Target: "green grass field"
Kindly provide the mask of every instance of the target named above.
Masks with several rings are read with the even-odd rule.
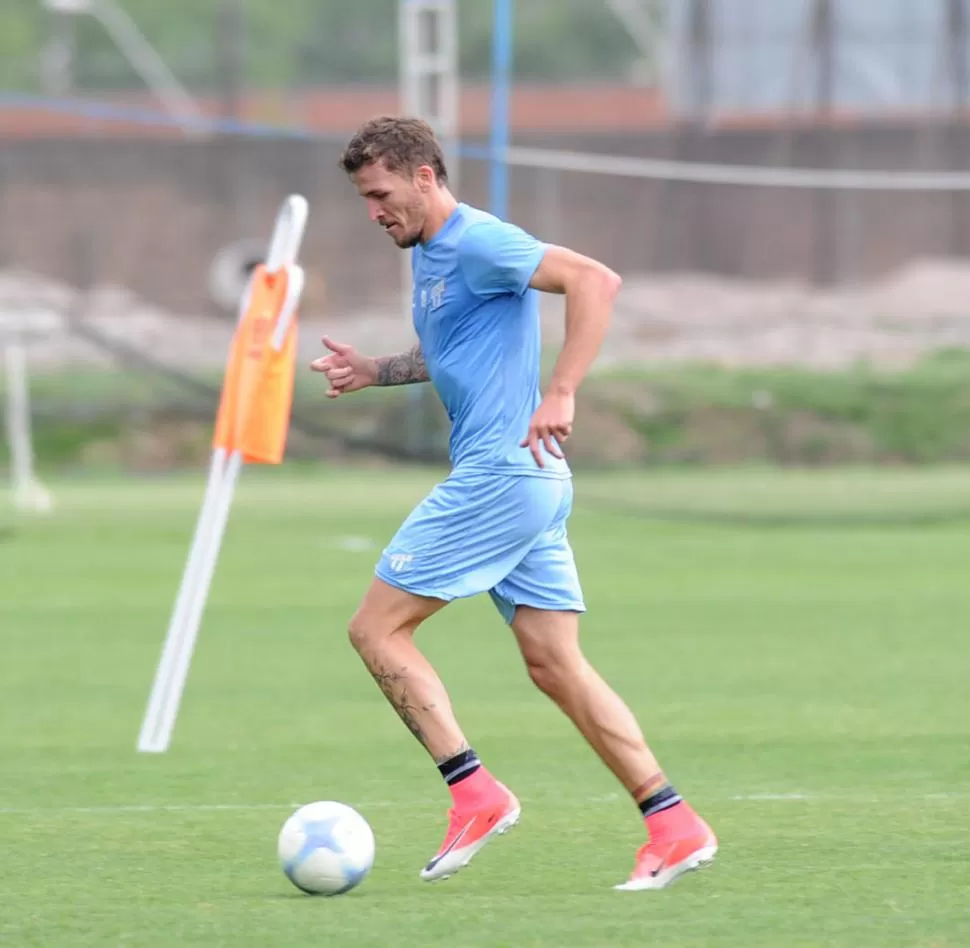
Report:
[[[970,495],[970,472],[807,474],[579,475],[572,530],[590,611],[583,625],[587,653],[632,705],[671,777],[718,830],[722,846],[716,865],[660,893],[615,893],[643,836],[636,811],[563,718],[528,682],[509,636],[486,600],[458,603],[430,622],[420,639],[446,679],[466,730],[486,762],[524,801],[522,824],[457,877],[435,887],[420,882],[416,872],[441,841],[448,796],[433,767],[387,706],[346,642],[345,624],[370,576],[377,552],[434,473],[393,470],[335,473],[246,472],[230,524],[171,752],[160,757],[135,754],[135,741],[201,497],[201,478],[54,484],[60,508],[48,519],[18,521],[0,540],[0,945],[453,946],[962,946],[970,944],[970,536],[967,521],[881,524],[826,521],[821,513],[846,513],[848,490],[864,513],[958,509]],[[328,797],[352,803],[370,820],[379,842],[375,870],[358,890],[333,901],[303,896],[282,876],[275,859],[276,833],[295,804]],[[636,514],[737,512],[742,508],[821,515],[801,523],[688,522]]]

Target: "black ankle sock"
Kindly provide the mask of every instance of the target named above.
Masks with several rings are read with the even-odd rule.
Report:
[[[467,778],[480,768],[481,764],[477,754],[470,748],[446,760],[438,765],[438,769],[447,785],[451,786]]]
[[[638,803],[639,807],[644,818],[654,815],[670,808],[682,802],[682,798],[671,785],[667,784],[649,797]]]

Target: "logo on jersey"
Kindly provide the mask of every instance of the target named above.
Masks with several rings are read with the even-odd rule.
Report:
[[[423,288],[421,292],[421,307],[430,311],[436,310],[443,304],[447,286],[445,279],[441,279],[429,288]]]
[[[405,554],[400,553],[389,556],[389,563],[391,571],[396,573],[400,572],[411,563],[413,558],[411,554]]]

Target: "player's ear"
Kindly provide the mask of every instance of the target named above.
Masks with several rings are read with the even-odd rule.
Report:
[[[425,194],[429,193],[435,181],[434,173],[430,166],[422,165],[417,170],[415,174],[416,183],[420,191]]]

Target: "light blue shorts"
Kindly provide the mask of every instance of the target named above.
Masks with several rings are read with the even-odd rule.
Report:
[[[469,597],[487,591],[506,622],[511,622],[518,605],[553,611],[585,611],[578,574],[565,525],[572,508],[572,480],[532,476],[518,476],[484,472],[454,472],[415,508],[385,549],[375,571],[382,581],[416,595],[446,600]]]

